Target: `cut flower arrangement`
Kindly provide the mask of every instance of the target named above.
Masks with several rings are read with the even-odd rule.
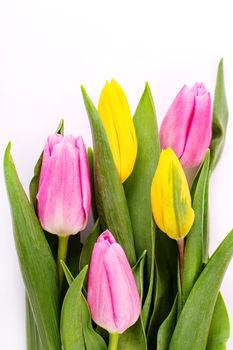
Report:
[[[30,184],[30,201],[27,197],[21,185],[10,153],[11,145],[7,146],[4,159],[4,171],[11,210],[16,247],[26,292],[27,350],[34,350],[132,350],[205,350],[224,350],[229,336],[229,322],[226,308],[219,290],[226,269],[233,255],[233,230],[229,233],[210,258],[208,251],[208,198],[210,178],[223,150],[228,118],[228,112],[224,86],[223,63],[221,59],[218,69],[216,86],[211,114],[211,96],[203,84],[197,83],[191,88],[184,86],[176,96],[167,113],[158,132],[155,109],[150,89],[147,83],[132,119],[125,94],[116,81],[107,82],[101,93],[97,110],[83,87],[82,92],[92,132],[93,148],[86,149],[81,136],[64,135],[64,123],[62,119],[55,133],[49,136],[34,171],[34,176]],[[86,228],[91,214],[95,223],[84,241],[80,239],[80,232]],[[186,175],[191,168],[194,174],[188,183]]]

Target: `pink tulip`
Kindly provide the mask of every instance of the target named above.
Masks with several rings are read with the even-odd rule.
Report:
[[[62,236],[66,236],[75,234],[85,228],[89,217],[91,202],[90,177],[86,149],[81,137],[75,138],[72,136],[63,136],[57,134],[49,136],[43,152],[43,158],[39,184],[39,188],[37,196],[38,206],[38,214],[42,227],[48,232]]]
[[[176,97],[168,111],[162,123],[160,131],[160,137],[161,147],[164,149],[168,147],[172,148],[180,160],[183,167],[186,168],[192,168],[198,166],[203,160],[211,138],[211,100],[210,95],[206,90],[203,84],[196,83],[191,89],[185,86],[181,90]]]
[[[96,242],[93,250],[90,264],[90,268],[88,280],[88,302],[90,309],[92,318],[98,325],[112,333],[122,333],[128,328],[136,322],[140,314],[140,300],[134,277],[128,261],[122,248],[115,240],[110,231],[106,230],[99,237]]]

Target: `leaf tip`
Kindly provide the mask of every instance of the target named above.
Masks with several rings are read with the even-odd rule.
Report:
[[[6,152],[10,153],[11,147],[11,141],[9,141],[6,148]]]
[[[56,133],[58,133],[62,135],[64,134],[64,118],[61,118],[61,119],[56,130]]]
[[[152,97],[151,90],[148,82],[146,80],[145,85],[144,93],[145,92],[147,92],[150,96],[151,97]]]
[[[224,58],[222,57],[219,62],[218,67],[217,75],[218,77],[222,77],[223,80],[224,72]]]
[[[87,272],[88,268],[88,264],[86,264],[83,268],[82,270],[85,274]]]
[[[223,66],[224,62],[224,57],[222,57],[219,62],[219,66]]]
[[[6,148],[4,155],[4,166],[5,166],[7,161],[9,160],[11,148],[11,141],[9,141]]]
[[[87,97],[87,93],[83,85],[80,86],[82,94],[84,98]]]

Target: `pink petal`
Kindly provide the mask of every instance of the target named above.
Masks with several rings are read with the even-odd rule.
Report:
[[[194,92],[184,86],[178,94],[173,102],[166,115],[162,123],[160,130],[160,138],[161,148],[164,149],[168,147],[172,148],[176,154],[179,159],[182,154],[184,150],[187,136],[192,116],[194,105]]]
[[[90,214],[91,204],[91,192],[90,177],[90,173],[88,163],[88,159],[86,149],[82,139],[82,137],[78,137],[76,141],[76,145],[79,151],[79,177],[81,181],[82,201],[82,202],[84,213],[83,228],[85,228]]]
[[[122,333],[133,324],[136,322],[140,314],[141,307],[137,289],[133,274],[125,254],[122,248],[115,240],[111,233],[108,230],[100,235],[94,247],[92,254],[88,279],[88,302],[93,320],[99,325],[112,333]]]
[[[121,334],[128,328],[136,322],[140,314],[140,302],[138,293],[135,281],[133,275],[132,271],[129,264],[124,252],[120,245],[116,243],[110,246],[104,257],[104,265],[106,270],[110,291],[112,303],[115,327],[117,332]]]
[[[59,143],[53,144],[52,154],[48,163],[48,154],[46,149],[45,158],[46,164],[41,175],[42,179],[39,186],[39,191],[37,195],[38,205],[38,214],[42,225],[44,229],[52,233],[63,235],[76,234],[83,226],[83,214],[81,185],[78,166],[79,158],[78,150],[67,140],[65,138]]]
[[[211,136],[211,101],[209,92],[195,97],[195,106],[194,113],[190,127],[184,151],[180,159],[182,166],[186,168],[189,168],[197,166],[201,163],[204,158],[205,154],[210,142]]]

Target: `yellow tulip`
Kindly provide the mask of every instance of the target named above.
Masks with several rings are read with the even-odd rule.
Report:
[[[137,152],[137,141],[133,121],[131,117],[129,106],[124,92],[118,83],[114,79],[110,83],[107,81],[101,93],[98,106],[98,112],[103,123],[106,132],[113,156],[115,164],[119,174],[122,183],[128,178],[132,171],[135,163]]]
[[[191,206],[191,198],[187,180],[181,165],[177,157],[170,147],[161,152],[159,163],[153,179],[151,190],[151,202],[154,219],[158,227],[171,238],[174,239],[179,240],[185,237],[188,233],[194,221],[194,211]]]

